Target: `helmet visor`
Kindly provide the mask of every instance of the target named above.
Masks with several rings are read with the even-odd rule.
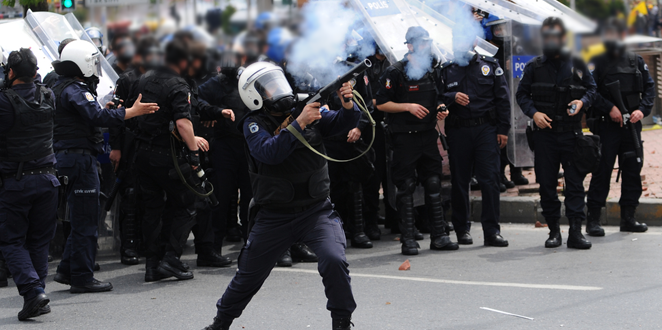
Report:
[[[93,55],[93,59],[95,66],[96,73],[94,75],[98,77],[101,77],[103,71],[101,67],[100,53],[98,52]]]
[[[285,96],[289,96],[293,95],[292,89],[282,72],[278,71],[272,71],[261,76],[256,80],[254,84],[257,91],[261,96],[263,100],[270,100],[275,101]]]

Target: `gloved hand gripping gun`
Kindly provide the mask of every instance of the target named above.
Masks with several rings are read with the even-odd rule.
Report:
[[[634,146],[634,152],[628,152],[624,153],[624,158],[636,157],[637,164],[643,164],[643,151],[641,143],[635,127],[630,121],[630,117],[631,115],[628,110],[625,106],[621,95],[620,86],[620,82],[619,80],[606,84],[605,85],[612,96],[614,101],[615,106],[618,108],[622,115],[623,126],[631,132]]]

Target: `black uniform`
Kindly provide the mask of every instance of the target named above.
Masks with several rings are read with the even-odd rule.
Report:
[[[236,219],[237,190],[241,192],[240,216],[244,238],[248,236],[248,208],[252,195],[246,155],[246,143],[238,124],[249,112],[240,97],[236,76],[220,74],[200,86],[198,90],[200,99],[220,108],[233,110],[235,117],[235,122],[228,119],[219,120],[214,128],[214,138],[212,142],[209,155],[215,171],[212,178],[219,205],[214,211],[214,248],[220,252],[226,232],[228,220]]]
[[[488,240],[500,234],[500,147],[497,141],[497,135],[507,135],[510,128],[510,96],[503,70],[496,59],[476,54],[465,67],[451,61],[442,65],[441,74],[445,85],[444,102],[448,105],[449,115],[445,121],[445,131],[448,139],[452,189],[452,219],[458,238],[470,231],[468,221],[470,214],[469,187],[473,170],[480,185],[482,194],[482,209],[481,220],[485,239]],[[468,95],[470,102],[467,106],[462,106],[454,101],[458,91]]]
[[[327,307],[333,319],[348,319],[356,307],[351,288],[348,266],[345,256],[346,240],[342,228],[342,221],[329,200],[329,179],[326,160],[309,150],[286,129],[278,130],[279,124],[287,118],[273,117],[261,111],[255,111],[245,119],[243,128],[250,153],[249,167],[255,202],[258,208],[250,234],[238,260],[238,270],[221,299],[217,303],[218,313],[217,318],[226,324],[238,317],[262,285],[279,257],[295,242],[305,242],[319,257],[318,269],[322,277],[328,302]],[[310,145],[320,152],[325,153],[323,137],[337,134],[355,126],[360,114],[356,106],[355,110],[324,111],[318,125],[308,125],[303,131],[295,120],[291,126],[303,135]]]
[[[377,106],[388,102],[401,103],[414,103],[424,106],[429,112],[422,120],[407,112],[387,113],[386,118],[393,151],[391,169],[393,182],[398,187],[397,206],[402,223],[402,253],[407,254],[417,254],[417,244],[414,240],[414,210],[413,193],[418,183],[422,183],[425,189],[432,240],[431,249],[457,249],[457,245],[451,242],[446,231],[446,223],[444,219],[441,195],[442,160],[437,143],[440,134],[436,130],[438,106],[442,104],[441,95],[443,88],[438,65],[433,64],[420,79],[410,79],[405,72],[410,62],[406,58],[389,67],[380,80],[380,89],[376,97]]]
[[[565,211],[571,225],[571,232],[569,240],[574,236],[579,242],[581,233],[581,223],[584,219],[585,195],[583,181],[585,176],[571,163],[577,137],[581,132],[581,121],[583,113],[591,106],[595,98],[596,85],[585,64],[579,59],[565,55],[552,59],[544,55],[535,58],[526,65],[516,95],[519,106],[526,115],[532,118],[536,112],[543,112],[552,120],[550,129],[534,129],[532,139],[534,146],[536,179],[540,186],[542,213],[550,228],[550,232],[556,236],[561,215],[561,205],[557,193],[559,165],[563,166],[565,181]],[[573,116],[568,116],[568,104],[573,100],[580,100],[584,103],[581,111]],[[581,245],[590,247],[590,243]]]
[[[375,152],[374,174],[369,181],[364,187],[364,198],[365,208],[364,212],[366,225],[366,234],[373,240],[379,238],[379,230],[377,226],[379,210],[379,191],[382,186],[384,188],[385,214],[387,226],[393,228],[398,228],[397,214],[396,210],[386,201],[389,199],[387,186],[388,182],[386,167],[387,166],[385,136],[382,124],[384,120],[384,113],[380,111],[374,111],[372,115],[376,123],[375,132],[375,139],[372,147]],[[379,82],[382,75],[391,64],[388,59],[380,60],[373,56],[368,57],[372,64],[371,68],[366,71],[372,95],[376,97],[381,85]],[[367,132],[363,137],[365,142],[370,144],[371,135]]]
[[[176,126],[176,121],[182,119],[191,120],[191,92],[186,81],[169,68],[162,67],[143,74],[138,84],[138,91],[142,94],[144,102],[158,102],[159,110],[155,114],[141,118],[138,124],[139,133],[137,137],[139,144],[136,165],[138,169],[138,181],[145,211],[143,218],[143,231],[146,248],[147,266],[146,281],[159,280],[160,276],[155,272],[158,266],[159,273],[165,276],[167,272],[164,268],[173,267],[180,271],[185,280],[193,277],[179,260],[191,229],[195,222],[196,211],[195,206],[196,196],[181,181],[175,170],[171,148],[171,132]],[[165,247],[161,246],[160,234],[166,239]],[[179,143],[175,142],[175,153],[182,149]],[[162,217],[167,204],[169,217]],[[159,264],[161,256],[164,260]],[[181,164],[182,168],[189,165]],[[166,201],[163,197],[165,192]]]
[[[646,117],[650,114],[654,103],[655,94],[655,84],[642,57],[630,52],[624,52],[621,56],[615,57],[605,54],[599,56],[593,59],[589,65],[597,85],[598,96],[591,109],[591,116],[595,121],[592,128],[593,133],[600,135],[602,146],[602,156],[598,170],[593,173],[587,199],[587,204],[589,211],[589,218],[595,218],[599,221],[600,209],[605,206],[610,187],[610,180],[617,155],[622,179],[620,203],[623,219],[633,218],[635,209],[638,205],[642,190],[640,174],[643,163],[638,163],[634,154],[634,146],[632,132],[622,127],[617,123],[612,121],[609,114],[614,105],[613,100],[605,85],[614,81],[620,81],[622,98],[629,113],[639,109]],[[629,126],[636,130],[640,140],[642,125],[640,121]]]
[[[363,231],[365,227],[363,205],[363,187],[370,182],[374,172],[374,153],[370,151],[362,157],[351,162],[329,162],[329,176],[331,180],[331,197],[336,209],[345,221],[345,228],[351,235],[351,243],[353,247],[372,248],[372,243]],[[338,134],[324,138],[324,143],[328,156],[337,159],[351,159],[361,154],[368,146],[364,139],[368,136],[372,137],[372,128],[367,117],[362,113],[361,118],[355,126]],[[366,72],[354,80],[354,89],[363,97],[369,112],[373,113],[372,92],[369,86],[369,79]],[[360,139],[353,143],[347,142],[349,131],[357,127],[362,134]],[[342,72],[350,70],[354,65],[349,62],[340,62],[335,64],[340,67]],[[328,105],[332,108],[338,108],[342,106],[340,101],[335,95]]]
[[[135,140],[138,118],[133,118],[126,121],[122,126],[109,128],[109,144],[112,150],[121,150],[121,162],[126,172],[119,193],[121,197],[120,206],[120,214],[121,262],[127,264],[138,264],[138,252],[142,235],[140,227],[142,210],[137,189],[135,168],[131,162],[135,156]],[[139,68],[133,68],[121,74],[116,84],[115,95],[121,99],[126,107],[132,107],[137,97],[137,87],[139,79],[142,74]]]
[[[51,91],[41,85],[29,83],[16,85],[0,92],[0,212],[0,250],[13,277],[20,295],[27,301],[44,293],[45,281],[48,271],[48,252],[49,244],[55,233],[59,181],[55,175],[54,165],[56,161],[53,149],[53,135],[54,97]],[[4,276],[4,286],[8,285]]]

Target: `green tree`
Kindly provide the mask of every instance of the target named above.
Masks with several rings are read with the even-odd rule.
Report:
[[[229,35],[233,34],[231,30],[230,21],[231,16],[236,12],[236,8],[231,5],[229,5],[223,10],[221,19],[223,32],[228,35]]]
[[[48,11],[49,7],[47,1],[48,0],[19,0],[19,4],[23,7],[23,13],[25,18],[28,9],[35,11]],[[2,4],[10,7],[14,7],[16,3],[16,0],[2,0]]]
[[[576,8],[578,12],[590,18],[602,21],[612,16],[615,16],[618,11],[623,11],[625,7],[622,0],[610,0],[606,1],[602,0],[576,0]],[[560,2],[569,7],[570,5],[570,0],[560,0]]]

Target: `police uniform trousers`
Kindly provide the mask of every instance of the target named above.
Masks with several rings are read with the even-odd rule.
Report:
[[[572,163],[572,159],[576,141],[576,134],[573,130],[557,131],[548,129],[534,131],[533,134],[535,162],[534,160],[536,179],[540,186],[542,214],[547,221],[558,221],[561,217],[561,204],[557,193],[559,165],[563,166],[565,185],[564,191],[566,215],[567,219],[579,219],[584,220],[585,194],[583,183],[585,175],[581,174]]]
[[[183,184],[179,178],[169,176],[175,170],[169,148],[155,147],[140,148],[136,161],[136,165],[139,174],[138,178],[144,210],[143,221],[143,234],[145,243],[146,257],[161,257],[164,253],[173,253],[179,257],[182,253],[192,227],[195,223],[196,210],[195,205],[196,196]],[[167,204],[168,216],[164,216]],[[189,165],[181,164],[182,168]]]
[[[607,197],[610,189],[610,181],[617,155],[621,172],[621,196],[619,202],[620,206],[626,206],[637,207],[639,203],[639,199],[642,193],[641,173],[642,165],[638,164],[635,157],[625,157],[624,153],[630,152],[634,153],[634,144],[632,138],[632,133],[624,128],[621,128],[619,124],[611,121],[609,117],[604,120],[599,122],[600,128],[600,136],[602,147],[602,155],[598,170],[593,174],[590,185],[587,198],[587,203],[589,208],[600,208],[605,206]],[[637,131],[640,140],[641,142],[641,122],[632,125]]]
[[[236,210],[230,203],[236,203],[237,190],[241,192],[239,209],[243,235],[245,240],[248,234],[248,209],[252,196],[252,189],[248,172],[248,162],[247,164],[245,141],[243,137],[234,136],[230,137],[229,136],[214,139],[210,147],[210,157],[212,165],[214,169],[214,176],[211,178],[219,205],[213,210],[215,239],[214,240],[214,247],[220,251],[226,231],[226,226],[229,216],[230,210]]]
[[[392,179],[395,185],[399,187],[408,179],[414,179],[418,178],[418,182],[424,182],[430,177],[437,175],[440,179],[442,175],[442,158],[438,148],[437,142],[439,135],[435,128],[421,132],[409,133],[392,133],[392,140],[393,144]]]
[[[387,201],[389,200],[387,185],[388,185],[387,170],[386,147],[384,131],[379,122],[375,128],[375,139],[372,148],[375,152],[374,170],[374,174],[364,186],[363,190],[364,194],[365,208],[364,213],[367,224],[368,223],[377,225],[377,218],[379,211],[379,193],[380,187],[383,187],[385,212],[386,221],[396,221],[396,222],[389,225],[397,226],[397,215],[397,211],[391,207]],[[371,136],[370,132],[371,128],[367,128],[363,135],[369,145]]]
[[[59,180],[53,174],[39,174],[37,175],[25,175],[18,181],[14,178],[4,179],[4,186],[0,188],[0,249],[20,294],[27,300],[31,299],[42,293],[45,286],[45,279],[48,273],[48,256],[49,244],[55,235]]]
[[[71,230],[66,242],[62,258],[57,271],[66,276],[70,276],[71,286],[82,286],[92,281],[97,248],[98,231],[100,211],[99,198],[100,184],[97,167],[97,159],[93,153],[87,150],[76,152],[67,151],[56,152],[58,174],[68,176],[67,197]]]
[[[474,173],[481,187],[482,205],[481,221],[484,234],[487,238],[500,233],[500,147],[497,141],[497,127],[490,123],[483,123],[477,126],[467,127],[458,127],[446,125],[447,140],[449,147],[449,162],[451,174],[452,193],[451,191],[452,220],[456,233],[460,234],[469,231],[468,222],[470,214],[470,204],[469,195],[471,178]]]
[[[325,293],[328,300],[327,307],[333,318],[350,317],[356,306],[351,287],[351,280],[345,255],[346,241],[341,219],[334,210],[331,203],[328,199],[317,203],[298,213],[281,213],[262,208],[257,214],[246,245],[244,246],[238,259],[238,270],[222,297],[217,303],[218,317],[224,320],[231,320],[239,317],[252,298],[259,290],[275,265],[278,258],[295,242],[302,242],[312,249],[319,258],[318,269],[325,287]]]

